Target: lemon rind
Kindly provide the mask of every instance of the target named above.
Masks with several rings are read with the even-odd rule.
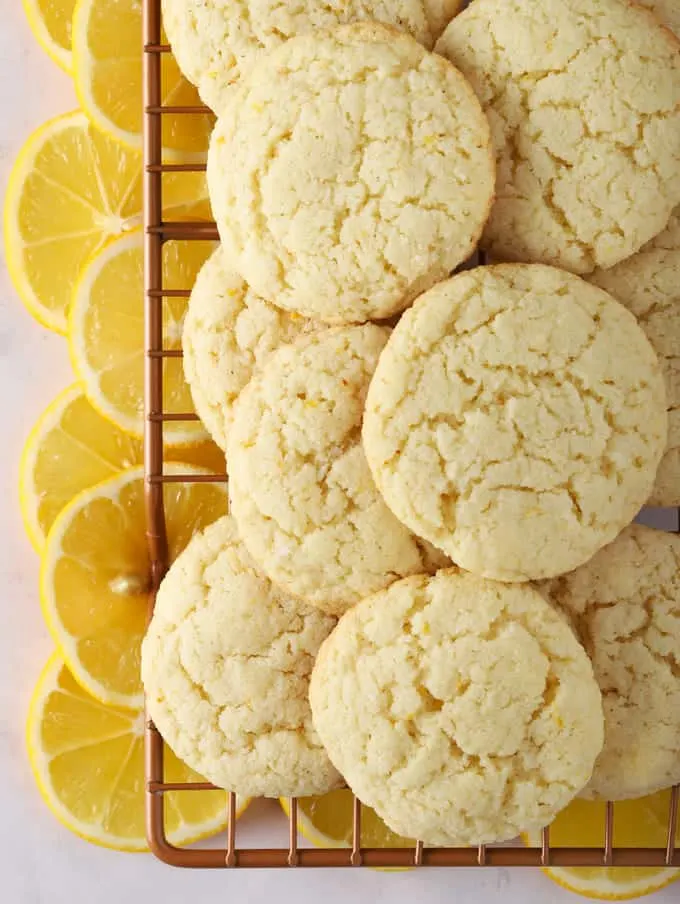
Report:
[[[52,37],[44,22],[39,10],[38,4],[33,0],[22,0],[26,17],[33,36],[41,47],[54,63],[68,75],[72,75],[73,65],[72,52],[56,42]]]
[[[95,679],[82,667],[77,654],[77,639],[65,630],[58,612],[52,586],[52,578],[55,566],[59,559],[62,540],[75,511],[83,507],[84,503],[96,498],[115,498],[122,486],[144,478],[144,468],[140,466],[123,470],[113,476],[80,492],[64,507],[55,520],[48,534],[44,553],[41,559],[40,572],[40,603],[43,616],[55,644],[67,667],[78,684],[98,702],[130,710],[139,710],[144,706],[143,694],[127,695],[112,691]],[[179,462],[166,464],[165,474],[210,474],[210,470]]]
[[[71,832],[84,840],[103,848],[134,853],[146,853],[149,849],[145,839],[132,843],[117,839],[108,833],[97,834],[88,829],[87,825],[76,819],[60,802],[45,779],[46,770],[42,768],[39,735],[41,705],[48,695],[56,686],[56,677],[65,663],[57,650],[49,658],[41,672],[31,697],[26,725],[26,742],[30,766],[40,794],[48,808],[59,822]],[[175,834],[169,839],[173,844],[187,845],[215,835],[224,830],[228,822],[226,805],[223,814],[196,831]],[[237,817],[243,813],[250,801],[246,798],[237,811]]]

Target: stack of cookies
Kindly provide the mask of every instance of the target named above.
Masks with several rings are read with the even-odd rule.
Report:
[[[643,504],[680,504],[680,230],[674,208],[680,205],[680,44],[659,18],[663,4],[645,0],[650,10],[617,0],[475,0],[457,16],[457,0],[343,3],[258,4],[257,20],[226,0],[165,0],[166,27],[178,59],[218,115],[209,155],[208,182],[221,243],[195,283],[184,328],[185,369],[197,410],[227,459],[231,514],[195,538],[166,574],[142,651],[148,712],[175,753],[215,783],[247,797],[320,794],[345,783],[396,832],[434,845],[489,844],[543,827],[575,796],[629,799],[680,782],[680,537],[631,524]],[[450,275],[479,249],[495,261]]]

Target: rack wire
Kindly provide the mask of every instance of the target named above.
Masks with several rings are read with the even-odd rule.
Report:
[[[164,780],[164,742],[150,719],[145,726],[147,836],[152,851],[160,860],[178,867],[350,867],[595,866],[680,867],[680,849],[676,848],[680,786],[671,789],[666,840],[664,847],[620,848],[613,845],[616,805],[608,802],[602,828],[602,844],[598,847],[551,847],[549,828],[544,828],[540,847],[496,845],[467,848],[433,848],[417,842],[411,848],[365,848],[361,842],[362,805],[354,798],[351,842],[346,848],[314,849],[300,847],[297,825],[298,806],[295,798],[289,800],[288,847],[254,849],[237,846],[236,794],[228,793],[226,843],[204,849],[174,846],[167,838],[164,826],[165,794],[178,791],[199,794],[215,788],[209,783],[172,783]],[[162,40],[160,0],[143,0],[144,131],[145,385],[145,458],[147,534],[151,564],[152,586],[155,594],[168,566],[168,549],[163,501],[163,485],[170,482],[226,481],[226,474],[202,475],[164,474],[163,425],[169,421],[196,420],[194,413],[170,413],[163,410],[163,371],[165,359],[181,357],[181,351],[163,348],[163,306],[167,298],[188,297],[191,288],[163,289],[162,258],[164,243],[176,240],[219,240],[215,223],[164,221],[162,216],[163,174],[205,171],[205,163],[165,163],[162,158],[161,136],[164,115],[203,116],[210,114],[205,106],[168,106],[162,104],[161,79],[162,58],[171,50]]]

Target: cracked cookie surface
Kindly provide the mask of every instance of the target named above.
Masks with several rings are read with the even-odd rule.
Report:
[[[447,552],[460,567],[499,580],[520,581],[553,576],[580,566],[630,522],[649,496],[666,442],[666,402],[659,360],[632,314],[605,292],[571,274],[547,266],[515,264],[476,268],[432,288],[402,317],[383,352],[369,388],[363,430],[365,452],[376,483],[393,512],[413,531]]]
[[[213,132],[208,159],[208,182],[213,209],[225,250],[254,291],[279,306],[330,323],[360,322],[388,317],[406,307],[419,293],[446,276],[471,253],[478,239],[491,204],[495,175],[488,123],[469,84],[450,63],[396,30],[366,23],[292,39],[257,63],[240,84]]]
[[[665,379],[668,410],[668,440],[667,447],[658,469],[654,486],[647,504],[663,506],[680,506],[680,208],[674,212],[666,229],[634,256],[608,270],[596,270],[587,278],[608,292],[632,311],[659,357]]]
[[[659,20],[673,31],[676,35],[680,35],[680,4],[675,0],[636,0],[636,2],[653,12]]]
[[[391,513],[375,486],[359,439],[367,385],[387,339],[388,329],[372,325],[328,329],[276,350],[238,399],[227,449],[229,466],[231,510],[243,540],[256,561],[275,583],[330,613],[339,614],[365,596],[403,576],[442,567],[450,561],[411,534]]]
[[[481,244],[498,258],[554,264],[579,273],[613,265],[629,256],[664,228],[673,207],[680,203],[680,43],[648,10],[616,0],[475,0],[445,31],[436,49],[454,62],[470,80],[490,119],[498,166],[496,198]]]
[[[240,541],[233,520],[227,515],[195,537],[169,570],[159,590],[152,619],[142,647],[142,673],[148,712],[161,734],[177,756],[219,786],[246,796],[320,795],[342,783],[329,760],[312,725],[308,697],[309,677],[319,646],[335,625],[335,620],[280,593],[259,573]]]
[[[321,648],[310,681],[310,700],[315,726],[331,758],[357,796],[376,811],[393,831],[436,845],[465,845],[501,841],[547,824],[587,783],[603,740],[602,702],[589,660],[566,621],[532,586],[503,585],[449,569],[431,578],[421,575],[402,580],[350,609]]]
[[[455,13],[460,9],[463,0],[163,0],[163,22],[175,56],[186,77],[197,86],[204,102],[219,113],[228,101],[231,87],[262,53],[269,52],[291,37],[316,30],[326,30],[345,23],[373,20],[403,29],[426,47],[431,47]]]
[[[680,536],[633,524],[582,568],[544,585],[551,598],[568,614],[592,662],[603,697],[605,720],[605,744],[583,796],[616,800],[643,796],[680,782]]]
[[[255,371],[276,348],[320,327],[314,322],[278,308],[257,296],[229,265],[220,246],[208,259],[197,276],[189,301],[183,331],[184,371],[198,415],[217,444],[225,450],[236,399]]]

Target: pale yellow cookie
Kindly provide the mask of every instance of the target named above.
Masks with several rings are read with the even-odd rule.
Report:
[[[541,265],[510,264],[476,268],[430,289],[401,319],[384,350],[369,389],[363,431],[365,452],[376,483],[393,512],[411,529],[448,553],[459,566],[497,580],[518,581],[554,576],[582,564],[626,526],[648,498],[666,441],[666,400],[658,358],[632,314],[603,291],[569,273]]]
[[[434,845],[473,845],[504,840],[545,825],[586,785],[603,741],[602,699],[589,660],[564,618],[531,586],[504,585],[452,570],[404,579],[359,604],[347,613],[321,648],[309,685],[313,722],[331,758],[359,799],[374,808],[392,830]]]
[[[308,697],[308,681],[318,648],[335,624],[333,619],[277,591],[256,569],[239,539],[232,519],[228,515],[197,535],[171,567],[160,588],[150,626],[142,647],[142,672],[148,714],[177,756],[216,785],[246,796],[279,796],[321,794],[340,784],[340,777],[329,761],[312,725]]]
[[[680,35],[680,3],[676,0],[636,0],[637,3],[647,8],[653,12],[661,22],[671,29],[676,35]]]
[[[493,194],[494,168],[488,124],[469,85],[449,62],[427,51],[409,36],[379,25],[361,24],[292,39],[259,61],[237,87],[212,136],[208,165],[208,182],[213,209],[226,253],[255,292],[281,307],[331,323],[361,322],[390,316],[406,307],[418,294],[451,272],[474,248],[487,216]]]
[[[568,614],[592,662],[604,698],[605,743],[584,796],[616,800],[643,796],[680,782],[680,536],[633,524],[584,566],[547,584],[546,591]]]
[[[259,565],[276,584],[329,612],[337,615],[368,594],[403,576],[441,567],[449,561],[414,536],[390,513],[372,480],[360,441],[362,416],[369,380],[388,336],[387,329],[373,325],[329,329],[276,350],[238,398],[227,448],[231,506],[243,541]]]
[[[680,202],[680,42],[647,10],[621,0],[476,0],[448,26],[436,47],[468,76],[490,119],[498,163],[497,196],[481,244],[500,259],[548,262],[581,274],[612,265],[628,257],[664,228],[672,209]]]
[[[191,293],[183,329],[184,372],[190,388],[196,411],[217,444],[225,449],[235,401],[257,367],[261,365],[275,348],[315,329],[318,325],[298,315],[282,311],[257,296],[229,265],[220,246],[205,263],[198,275]]]
[[[163,0],[163,22],[175,56],[186,77],[196,85],[204,102],[219,113],[229,101],[231,87],[259,56],[274,49],[290,37],[322,29],[327,30],[346,23],[373,20],[403,29],[429,49],[453,16],[459,11],[463,0],[244,0]]]
[[[668,410],[668,444],[657,473],[655,484],[648,502],[652,505],[669,506],[680,505],[680,214],[675,212],[666,230],[634,256],[608,270],[596,270],[588,279],[610,293],[633,312],[660,359],[665,379]]]

